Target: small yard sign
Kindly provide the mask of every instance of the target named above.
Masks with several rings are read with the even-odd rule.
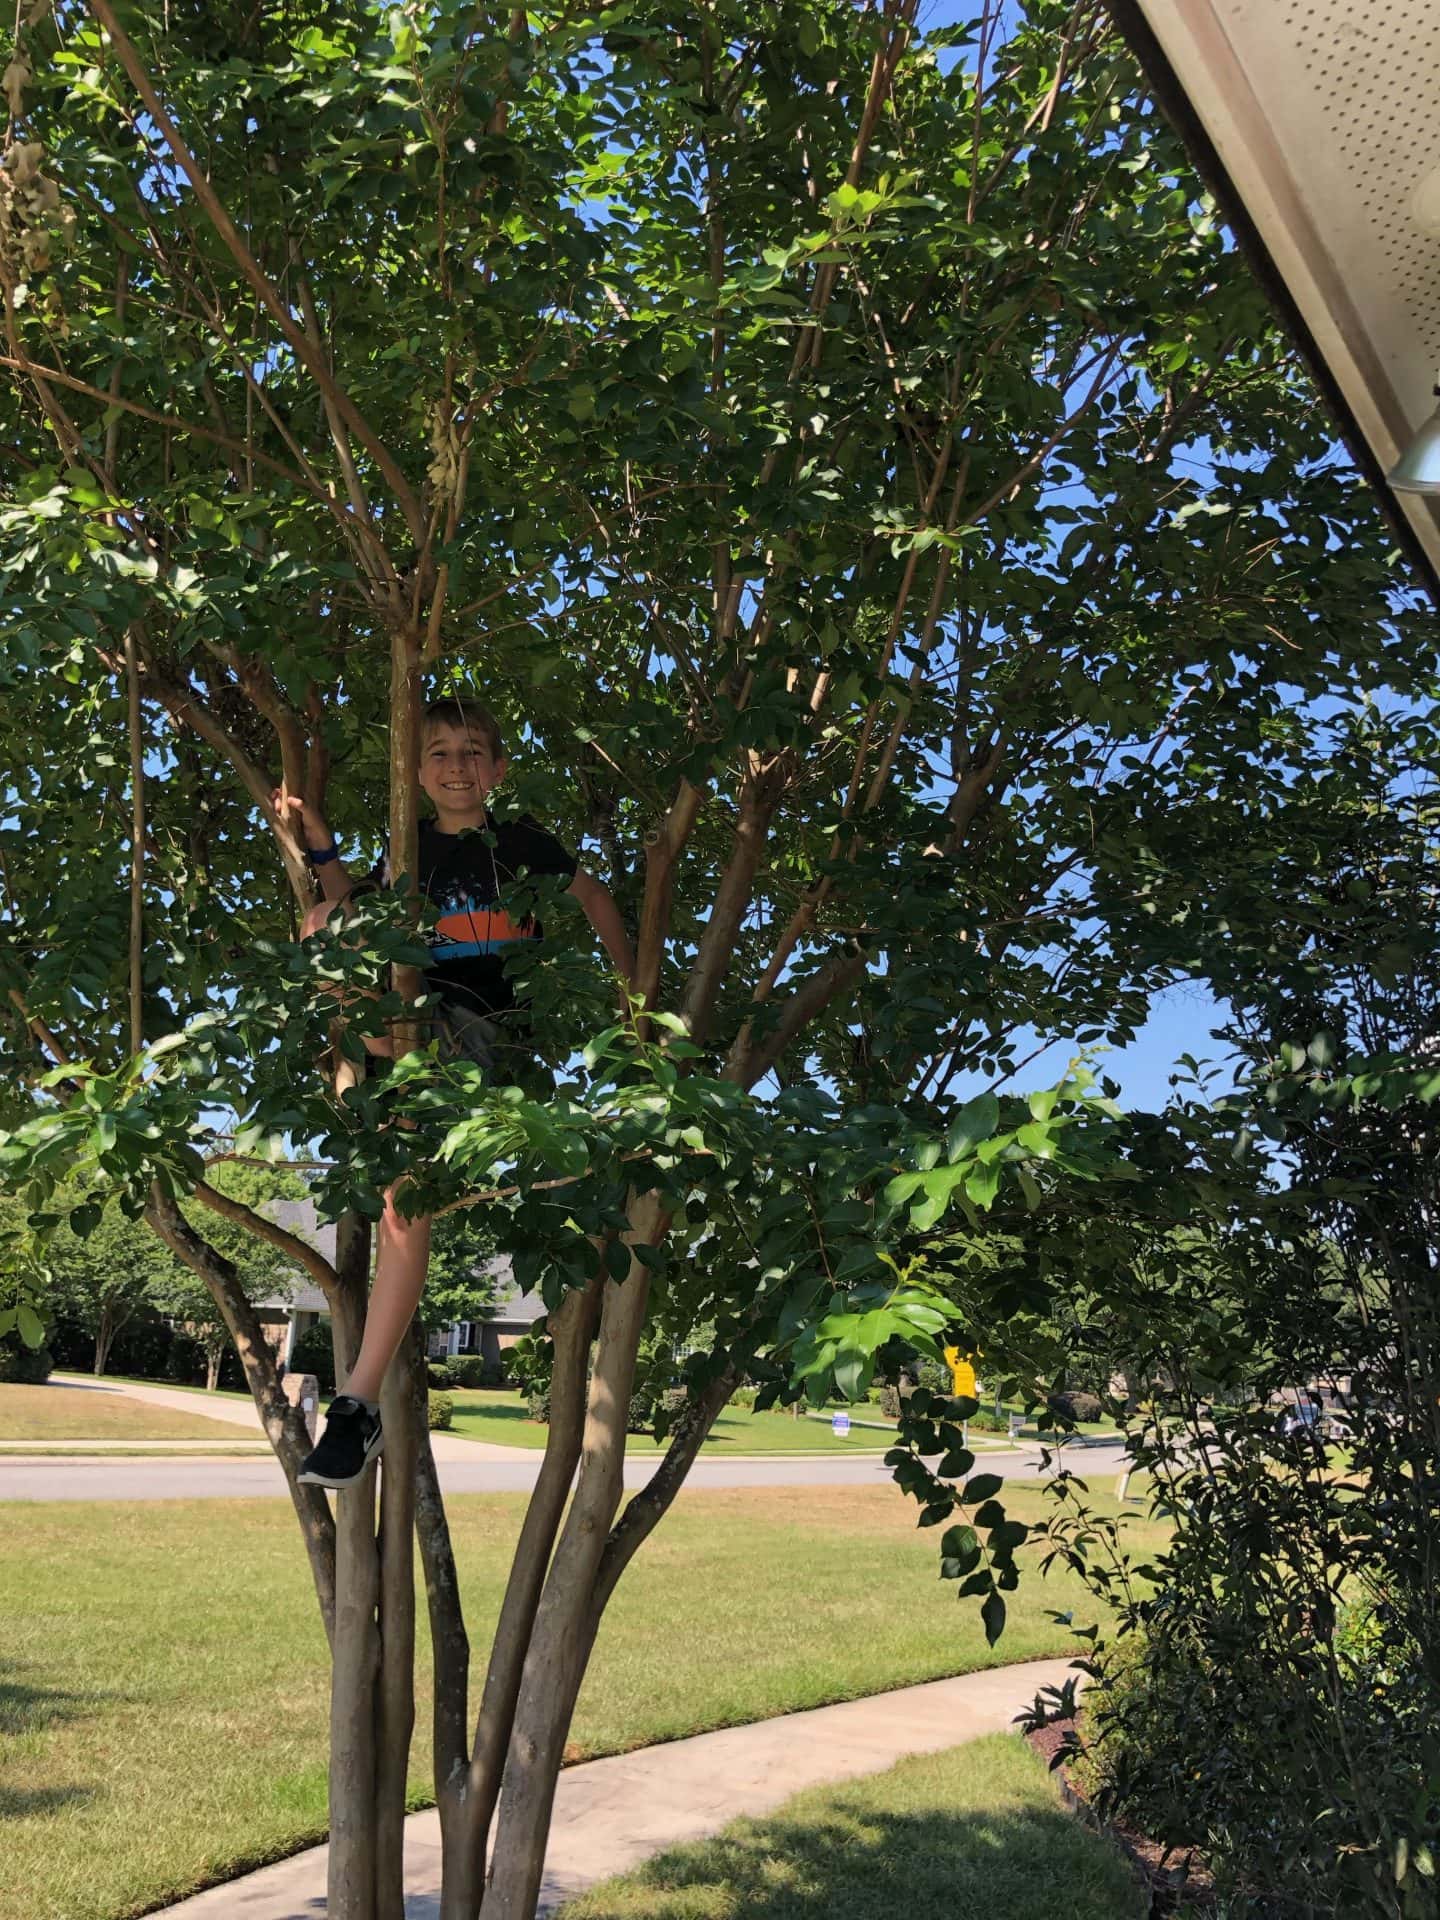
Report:
[[[832,1431],[836,1437],[847,1437],[851,1427],[851,1419],[849,1413],[842,1411],[834,1414],[832,1420]]]

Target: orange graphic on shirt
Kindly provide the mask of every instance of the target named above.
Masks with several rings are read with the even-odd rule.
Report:
[[[534,937],[534,921],[529,918],[517,922],[500,906],[485,908],[473,908],[442,913],[436,922],[435,933],[439,941],[461,945],[475,945],[487,950],[493,946]]]

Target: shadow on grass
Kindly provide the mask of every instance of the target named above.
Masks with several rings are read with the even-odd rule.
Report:
[[[0,1665],[0,1734],[14,1736],[37,1733],[78,1719],[93,1712],[100,1699],[119,1697],[90,1690],[82,1693],[28,1684],[16,1677],[20,1669]]]
[[[66,1787],[50,1787],[33,1789],[0,1787],[0,1820],[41,1817],[58,1811],[67,1806],[86,1803],[96,1799],[96,1788],[75,1785]]]
[[[520,1399],[512,1403],[475,1402],[464,1399],[461,1394],[454,1394],[455,1413],[471,1419],[495,1420],[509,1424],[533,1424],[537,1431],[543,1431],[544,1423],[530,1422],[527,1404]]]
[[[907,1920],[953,1920],[973,1915],[989,1920],[1038,1920],[1045,1914],[1068,1920],[1129,1920],[1140,1913],[1139,1889],[1119,1856],[1062,1810],[914,1811],[879,1810],[840,1789],[830,1796],[826,1812],[738,1823],[717,1838],[661,1854],[619,1884],[597,1890],[562,1909],[562,1920],[750,1920],[875,1920],[878,1915],[905,1913]]]

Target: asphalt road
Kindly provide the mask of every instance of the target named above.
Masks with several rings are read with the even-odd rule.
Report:
[[[229,1498],[284,1498],[287,1492],[282,1472],[272,1459],[166,1458],[0,1460],[0,1501],[114,1500],[118,1501]],[[890,1476],[879,1455],[842,1459],[833,1456],[737,1459],[700,1459],[692,1469],[686,1484],[696,1488],[804,1486],[862,1486],[888,1484]],[[513,1461],[442,1462],[439,1475],[446,1493],[529,1491],[539,1470],[539,1452]],[[1041,1471],[1039,1446],[981,1455],[982,1468],[1010,1478],[1037,1478]],[[1113,1474],[1122,1463],[1118,1446],[1085,1447],[1083,1466],[1072,1453],[1071,1466],[1099,1477]],[[630,1488],[642,1487],[660,1462],[658,1456],[626,1460],[625,1483]]]

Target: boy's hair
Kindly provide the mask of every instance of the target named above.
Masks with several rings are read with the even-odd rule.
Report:
[[[425,708],[422,719],[422,738],[426,740],[437,727],[448,726],[477,736],[483,739],[495,761],[504,758],[503,738],[497,720],[487,708],[479,703],[446,696],[431,702]]]

